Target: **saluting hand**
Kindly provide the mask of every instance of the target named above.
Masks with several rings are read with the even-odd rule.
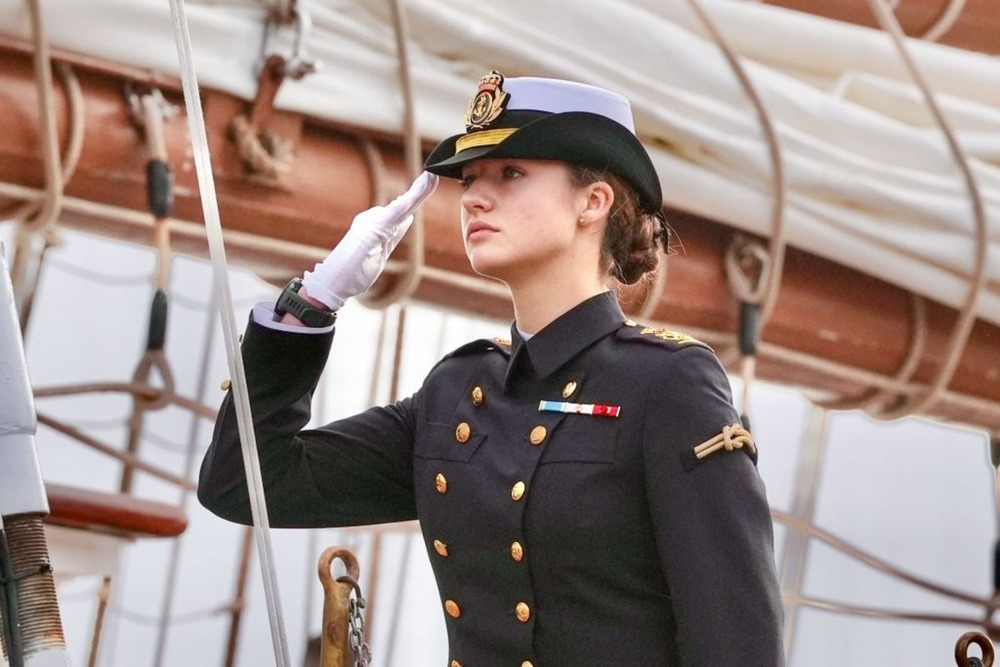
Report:
[[[385,206],[373,207],[357,215],[347,233],[322,263],[317,264],[313,270],[304,273],[303,284],[309,296],[335,311],[341,308],[347,299],[369,289],[384,269],[390,255],[413,222],[413,213],[422,202],[434,192],[438,182],[436,175],[424,171],[413,183],[407,191]]]

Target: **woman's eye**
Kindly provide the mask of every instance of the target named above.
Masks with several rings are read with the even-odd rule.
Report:
[[[471,185],[475,177],[469,176],[464,176],[459,179],[459,184],[463,190],[467,190]]]
[[[508,166],[503,168],[503,175],[505,179],[512,179],[520,177],[524,173],[516,167]]]

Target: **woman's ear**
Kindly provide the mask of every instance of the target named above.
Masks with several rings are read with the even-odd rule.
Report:
[[[597,181],[586,186],[586,197],[579,221],[581,225],[589,225],[604,219],[609,213],[614,202],[614,193],[610,185],[604,181]]]

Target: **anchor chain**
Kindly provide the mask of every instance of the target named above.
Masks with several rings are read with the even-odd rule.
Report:
[[[346,575],[338,578],[336,582],[349,584],[353,590],[348,602],[348,641],[353,657],[352,667],[368,667],[371,660],[371,652],[364,634],[364,616],[362,612],[367,604],[357,582],[351,577]]]

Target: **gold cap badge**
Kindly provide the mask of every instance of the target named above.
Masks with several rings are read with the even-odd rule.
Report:
[[[502,88],[504,77],[498,72],[494,70],[480,79],[478,93],[471,99],[465,117],[465,125],[467,131],[482,129],[499,118],[504,111],[509,98],[508,93],[504,92]]]

